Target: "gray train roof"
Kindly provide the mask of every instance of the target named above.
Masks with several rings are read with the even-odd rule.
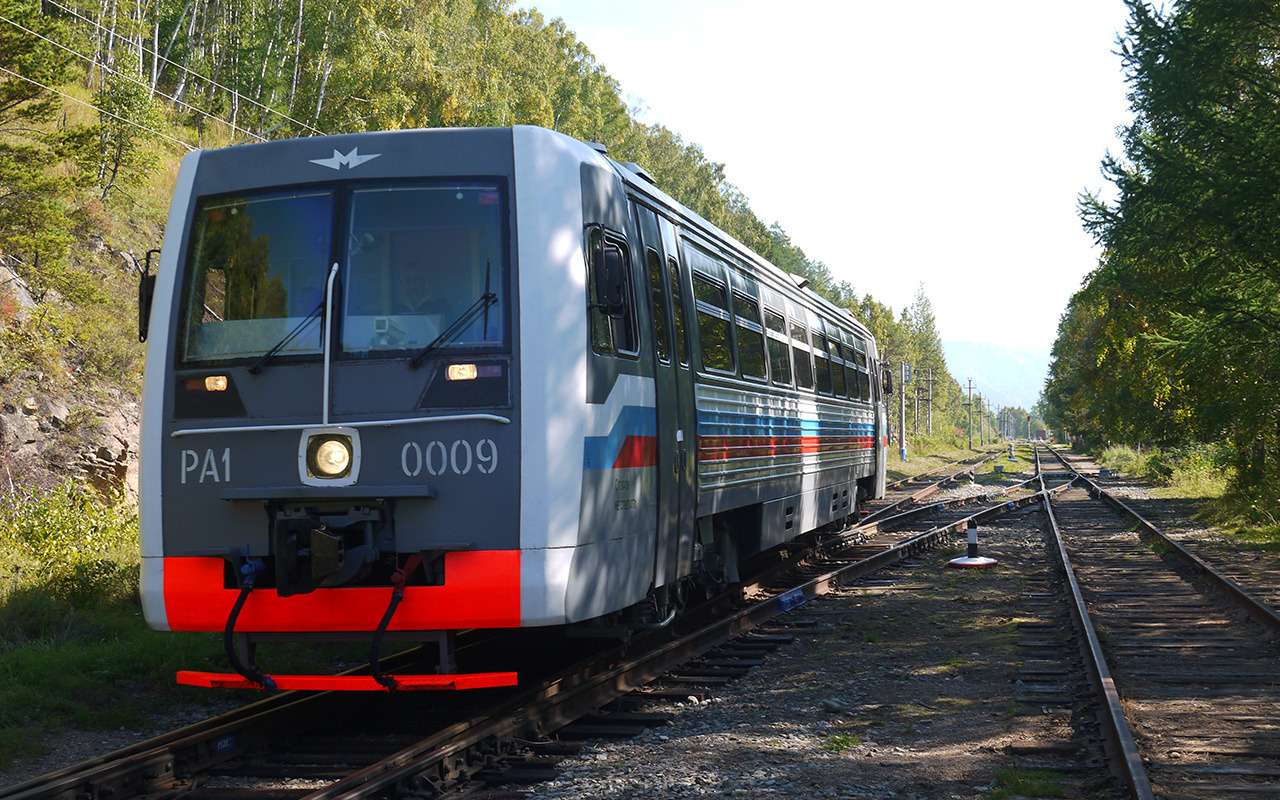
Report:
[[[848,320],[856,330],[875,341],[871,331],[847,309],[836,305],[810,289],[798,286],[795,281],[799,277],[778,267],[732,236],[670,196],[648,178],[647,174],[638,171],[626,163],[619,162],[605,155],[605,159],[613,166],[625,183],[659,201],[683,217],[730,246],[759,269],[769,273],[816,305],[830,313]]]

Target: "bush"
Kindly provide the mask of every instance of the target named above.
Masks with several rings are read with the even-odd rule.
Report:
[[[1105,448],[1100,455],[1100,461],[1104,466],[1125,474],[1134,476],[1145,477],[1147,472],[1147,465],[1150,458],[1150,453],[1142,453],[1129,446],[1118,445]]]
[[[124,498],[105,498],[68,480],[47,493],[17,492],[0,497],[0,580],[0,608],[28,602],[18,599],[32,593],[74,608],[81,608],[106,602],[117,602],[134,596],[137,588],[138,541],[137,512]]]
[[[1171,489],[1174,495],[1186,497],[1217,497],[1223,494],[1232,475],[1229,450],[1221,446],[1196,444],[1140,452],[1128,446],[1109,446],[1101,453],[1100,460],[1103,465],[1130,476],[1149,481]]]

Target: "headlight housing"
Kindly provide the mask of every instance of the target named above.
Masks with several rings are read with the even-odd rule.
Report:
[[[354,459],[354,452],[351,437],[343,434],[331,433],[324,433],[311,436],[308,440],[306,454],[306,464],[309,477],[323,479],[335,479],[347,477],[351,472]]]

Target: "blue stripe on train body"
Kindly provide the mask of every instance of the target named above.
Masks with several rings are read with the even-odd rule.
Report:
[[[705,435],[750,435],[875,436],[875,423],[843,420],[752,415],[734,412],[704,411],[698,410],[699,433]]]

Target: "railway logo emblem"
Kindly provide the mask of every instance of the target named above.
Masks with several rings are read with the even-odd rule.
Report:
[[[353,147],[349,153],[343,154],[334,148],[332,157],[308,160],[312,163],[338,171],[345,165],[348,169],[353,169],[371,160],[378,158],[381,154],[360,155],[357,147]]]

